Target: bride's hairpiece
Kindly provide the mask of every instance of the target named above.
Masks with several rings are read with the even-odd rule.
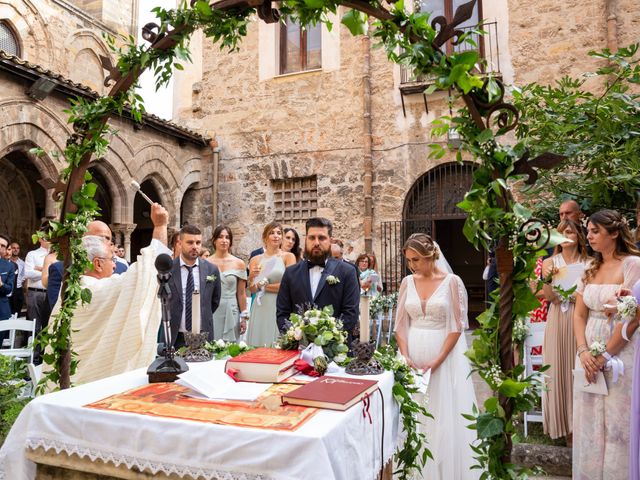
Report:
[[[415,233],[410,235],[403,247],[403,251],[409,248],[414,250],[423,257],[432,258],[436,260],[440,257],[440,253],[438,247],[429,235],[422,233]]]

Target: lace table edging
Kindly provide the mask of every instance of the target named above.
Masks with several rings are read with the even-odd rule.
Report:
[[[160,472],[169,475],[174,474],[182,478],[188,475],[192,478],[202,477],[208,480],[273,480],[273,477],[257,474],[253,474],[220,470],[205,469],[197,467],[165,462],[157,462],[133,456],[113,453],[53,440],[41,438],[29,438],[26,443],[27,448],[33,450],[42,448],[47,452],[54,449],[57,455],[63,452],[69,456],[76,455],[80,458],[88,458],[93,462],[99,460],[105,463],[110,463],[117,467],[123,465],[130,469],[134,467],[141,472],[147,472],[155,475]],[[3,477],[2,472],[0,472],[0,479]]]

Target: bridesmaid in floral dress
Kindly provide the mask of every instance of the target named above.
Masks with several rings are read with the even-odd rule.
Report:
[[[611,210],[603,210],[592,215],[589,220],[587,238],[594,252],[594,260],[578,285],[574,318],[574,326],[579,362],[585,372],[585,378],[575,377],[574,382],[573,451],[573,479],[612,480],[628,480],[631,389],[634,375],[633,346],[622,337],[622,322],[614,322],[609,316],[612,312],[604,306],[615,302],[622,289],[630,289],[640,278],[640,252],[636,249],[626,222],[618,212]],[[603,369],[608,389],[608,396],[585,392],[578,388],[579,382],[593,383],[598,372]],[[607,357],[615,357],[624,363],[624,373],[614,382],[614,370],[607,368],[608,362]],[[592,353],[590,349],[594,342],[606,343],[606,350],[603,354]],[[628,334],[631,339],[635,331],[630,330]]]

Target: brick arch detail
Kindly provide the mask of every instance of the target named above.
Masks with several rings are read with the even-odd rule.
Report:
[[[40,172],[42,177],[57,180],[59,173],[64,166],[63,160],[52,157],[52,152],[63,152],[67,139],[72,132],[70,128],[52,111],[43,105],[23,100],[8,100],[0,103],[0,108],[6,120],[0,128],[0,157],[18,149],[27,150],[33,147],[40,147],[45,153],[37,158],[30,157]]]
[[[105,72],[102,68],[100,59],[100,55],[104,55],[113,59],[106,44],[94,31],[87,29],[81,29],[74,32],[65,39],[64,46],[67,53],[66,57],[67,61],[74,62],[66,64],[66,69],[70,77],[74,78],[72,66],[76,64],[76,60],[80,54],[91,53],[92,59],[100,69],[101,75],[95,81],[99,88],[94,85],[90,85],[94,88],[97,88],[97,91],[102,94],[106,93],[106,88],[103,83],[105,76]],[[76,77],[74,81],[80,81]]]
[[[20,45],[21,57],[26,60],[43,66],[48,69],[55,63],[56,57],[56,52],[44,18],[31,0],[0,0],[0,18],[8,22],[14,29],[18,35],[18,40]]]
[[[121,170],[117,166],[114,161],[114,157],[118,158],[118,164],[125,163],[111,150],[104,159],[97,160],[91,163],[89,167],[100,171],[107,183],[112,197],[112,223],[132,223],[133,219],[133,206],[126,188],[125,183],[120,174]]]

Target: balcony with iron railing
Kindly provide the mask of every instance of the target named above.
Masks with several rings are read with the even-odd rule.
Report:
[[[475,50],[479,51],[479,57],[484,61],[478,63],[482,74],[489,74],[500,75],[500,70],[497,28],[497,22],[491,22],[482,24],[480,29],[486,33],[483,35],[472,31],[479,28],[476,26],[460,27],[461,31],[470,32],[469,37],[474,43],[464,42],[458,45],[453,45],[450,41],[445,45],[446,51],[449,54]],[[400,75],[400,89],[403,95],[418,93],[423,93],[427,86],[435,82],[435,76],[416,76],[411,67],[401,66]]]

